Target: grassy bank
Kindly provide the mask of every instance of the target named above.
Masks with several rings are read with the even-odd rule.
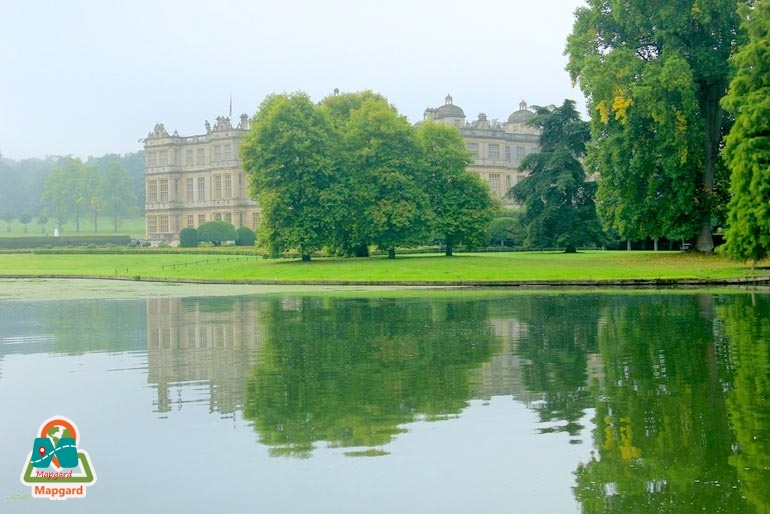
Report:
[[[462,254],[449,258],[437,255],[402,255],[394,260],[378,257],[359,259],[324,258],[305,263],[293,260],[275,260],[252,256],[150,253],[114,255],[92,254],[0,254],[0,276],[98,276],[120,278],[156,278],[162,280],[261,281],[301,282],[328,281],[377,282],[412,281],[446,281],[461,282],[484,281],[535,281],[650,280],[707,280],[758,277],[770,274],[763,266],[757,266],[753,273],[748,265],[732,262],[722,257],[674,252],[613,252],[597,251],[574,254],[533,252],[490,254]]]

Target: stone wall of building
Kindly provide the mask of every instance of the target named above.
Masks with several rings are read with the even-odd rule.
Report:
[[[219,220],[230,221],[236,228],[243,226],[256,230],[259,223],[260,212],[256,202],[250,196],[248,179],[242,170],[239,154],[239,145],[249,126],[248,116],[243,114],[237,127],[233,127],[228,117],[219,117],[213,127],[206,121],[206,134],[184,137],[177,134],[169,135],[162,124],[157,124],[144,141],[146,161],[145,173],[146,187],[146,202],[145,211],[147,240],[172,243],[178,241],[179,231],[186,227],[196,228],[204,222]]]
[[[229,117],[218,117],[214,126],[205,121],[206,134],[190,136],[169,135],[162,123],[157,124],[144,141],[146,158],[146,238],[153,242],[178,243],[179,231],[186,227],[196,228],[205,221],[223,220],[231,222],[236,228],[244,226],[256,231],[260,220],[260,211],[257,202],[250,197],[248,178],[243,171],[239,157],[239,145],[249,128],[249,118],[245,114],[240,116],[240,123],[234,128]],[[505,198],[505,193],[527,173],[520,171],[520,163],[526,155],[539,151],[539,132],[526,124],[534,115],[525,102],[503,122],[488,119],[485,113],[479,114],[476,120],[468,122],[462,109],[453,103],[452,97],[448,95],[443,106],[425,109],[424,119],[457,127],[474,157],[469,170],[478,174],[489,186],[491,195],[510,208],[516,205],[513,200]]]
[[[470,171],[477,173],[490,188],[490,194],[502,201],[504,205],[515,206],[514,201],[504,197],[507,191],[527,174],[518,167],[525,156],[539,151],[539,132],[526,124],[535,114],[527,108],[527,104],[523,100],[519,105],[519,109],[511,114],[505,122],[488,119],[486,113],[480,113],[477,119],[467,123],[464,111],[458,106],[454,104],[451,96],[447,95],[443,106],[425,109],[424,119],[457,127],[473,156],[473,161],[469,167]]]

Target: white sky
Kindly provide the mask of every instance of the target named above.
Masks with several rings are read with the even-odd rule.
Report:
[[[581,112],[586,104],[581,91],[571,86],[563,53],[567,35],[571,32],[574,11],[584,0],[442,0],[335,0],[317,1],[211,0],[0,0],[0,154],[13,159],[69,154],[80,157],[138,151],[155,122],[163,122],[168,131],[186,135],[205,133],[204,120],[212,122],[219,115],[227,115],[232,94],[234,120],[243,112],[252,116],[267,93],[302,90],[319,100],[337,88],[344,92],[371,89],[386,96],[412,123],[420,120],[426,107],[440,107],[449,92],[471,121],[482,111],[491,119],[505,120],[523,99],[530,105],[561,104],[565,98],[575,99]]]

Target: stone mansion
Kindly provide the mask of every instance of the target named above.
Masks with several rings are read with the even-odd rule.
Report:
[[[180,229],[187,227],[196,227],[207,221],[222,220],[230,222],[237,227],[246,226],[256,231],[260,220],[260,209],[250,195],[248,178],[242,170],[239,154],[239,144],[249,128],[249,117],[243,113],[237,126],[233,127],[229,117],[218,117],[214,125],[205,122],[206,134],[182,137],[175,132],[169,135],[162,123],[158,123],[144,140],[145,156],[146,202],[145,206],[146,236],[149,241],[173,243],[178,241]],[[473,122],[467,122],[463,110],[453,103],[452,97],[448,95],[443,106],[425,109],[424,118],[457,127],[474,157],[469,170],[479,174],[489,186],[491,195],[500,199],[524,174],[518,169],[522,159],[528,154],[538,151],[539,133],[526,123],[534,114],[523,101],[505,122],[490,121],[483,112]],[[505,200],[503,204],[512,205],[511,201]]]

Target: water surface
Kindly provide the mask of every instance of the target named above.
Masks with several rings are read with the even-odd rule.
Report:
[[[760,292],[446,292],[291,293],[179,296],[153,291],[145,297],[25,301],[16,295],[0,301],[0,411],[3,415],[0,469],[0,509],[4,512],[278,512],[285,513],[650,512],[767,512],[770,493],[770,295]],[[88,451],[99,477],[85,498],[57,502],[30,498],[18,478],[40,422],[57,413],[75,420],[83,435],[79,445]]]

